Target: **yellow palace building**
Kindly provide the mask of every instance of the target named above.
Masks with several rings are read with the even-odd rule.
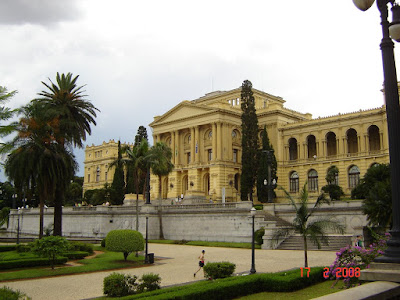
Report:
[[[278,164],[278,184],[295,195],[307,180],[311,195],[317,195],[326,183],[325,177],[328,169],[334,165],[340,170],[336,180],[348,195],[369,167],[375,163],[389,163],[387,126],[385,107],[337,115],[323,118],[313,119],[311,114],[294,111],[284,107],[285,101],[280,97],[274,96],[253,88],[260,131],[266,126],[270,141],[273,146]],[[172,149],[174,169],[170,175],[162,178],[162,198],[175,199],[183,194],[185,199],[198,199],[218,201],[240,201],[241,147],[241,112],[240,98],[241,88],[228,91],[216,91],[191,101],[183,101],[162,115],[156,116],[150,126],[153,130],[153,142],[163,141]],[[112,183],[112,170],[108,171],[108,165],[116,156],[117,142],[111,141],[98,146],[87,146],[85,152],[85,169],[84,190],[103,187],[105,182]],[[151,199],[157,198],[159,179],[152,175],[151,180]],[[281,197],[277,201],[287,201]]]

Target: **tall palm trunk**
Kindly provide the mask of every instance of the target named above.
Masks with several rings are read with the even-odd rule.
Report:
[[[54,224],[53,235],[56,236],[62,236],[62,206],[64,198],[64,194],[63,189],[61,186],[57,186],[56,189],[55,193],[54,206]]]
[[[305,263],[305,267],[308,267],[308,257],[307,252],[308,248],[307,243],[307,238],[304,234],[303,238],[304,244],[304,251]]]
[[[159,177],[159,206],[158,210],[159,222],[160,229],[159,227],[159,239],[163,240],[164,238],[163,228],[162,221],[162,194],[161,196],[162,190],[162,185],[161,187],[162,180],[161,176],[157,176]]]

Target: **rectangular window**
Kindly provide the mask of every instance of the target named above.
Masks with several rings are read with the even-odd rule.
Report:
[[[187,153],[187,163],[189,164],[191,161],[191,153],[189,153],[191,152]]]
[[[237,159],[238,155],[238,151],[239,150],[235,149],[233,151],[233,162],[235,162],[235,163],[239,161]]]
[[[354,188],[358,185],[359,181],[359,174],[349,174],[349,188],[353,189]]]
[[[208,152],[208,161],[211,161],[212,159],[212,149],[209,149]]]
[[[299,179],[298,177],[296,178],[290,178],[290,192],[294,192],[295,193],[299,192]]]
[[[90,183],[90,174],[88,174],[88,183]]]

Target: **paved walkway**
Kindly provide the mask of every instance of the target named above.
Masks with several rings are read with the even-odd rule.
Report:
[[[156,257],[162,257],[167,259],[157,260],[154,265],[138,268],[118,270],[121,273],[135,275],[139,277],[143,274],[152,272],[160,275],[162,286],[189,282],[202,279],[201,270],[194,279],[193,274],[198,268],[198,257],[203,248],[205,252],[206,262],[228,261],[236,264],[236,272],[242,272],[249,271],[251,264],[251,249],[222,248],[157,244],[149,244],[149,253],[154,252]],[[62,276],[42,279],[37,279],[0,283],[0,287],[5,285],[13,289],[17,289],[25,293],[34,300],[51,300],[55,299],[66,300],[76,300],[103,296],[103,279],[114,271],[104,271],[100,272],[77,275]],[[288,250],[256,250],[256,272],[275,272],[304,266],[304,252]],[[329,266],[336,257],[335,252],[329,251],[308,251],[309,266]]]

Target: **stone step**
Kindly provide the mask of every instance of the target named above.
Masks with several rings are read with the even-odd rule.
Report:
[[[336,251],[351,244],[352,236],[328,236],[328,245],[324,244],[321,244],[321,250],[329,250]],[[277,249],[282,250],[304,250],[304,245],[302,236],[295,235],[290,237],[280,244]],[[312,241],[308,239],[307,242],[308,250],[318,250],[318,247]]]

